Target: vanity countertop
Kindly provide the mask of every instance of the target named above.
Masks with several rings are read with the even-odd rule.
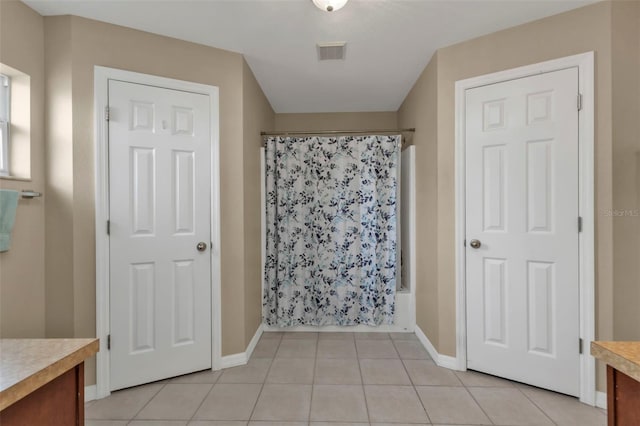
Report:
[[[94,338],[85,338],[83,339],[0,339],[0,411],[33,392],[82,362],[96,353],[99,348],[99,340]]]
[[[639,382],[640,382],[640,342],[636,341],[595,341],[591,343],[591,354],[598,359]]]

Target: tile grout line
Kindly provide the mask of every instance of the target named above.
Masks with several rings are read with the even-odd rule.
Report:
[[[307,425],[310,425],[311,421],[311,415],[312,409],[313,399],[315,384],[315,377],[317,362],[319,347],[319,333],[317,336],[316,345],[316,349],[315,353],[313,370],[311,387],[311,391],[309,405],[309,410],[307,418]]]
[[[495,422],[493,420],[482,406],[477,400],[473,394],[464,383],[461,379],[460,381],[461,381],[466,392],[467,392],[483,413],[491,423],[493,425],[495,425]]]
[[[221,371],[225,369],[220,369],[222,370],[217,370],[221,372],[215,380],[210,389],[200,403],[196,409],[193,413],[189,420],[187,420],[187,425],[193,421],[196,414],[202,406],[204,402],[208,397],[213,390],[215,386],[218,382],[222,376],[223,372]]]
[[[197,412],[202,406],[204,402],[213,390],[214,386],[218,384],[226,384],[224,383],[218,383],[220,380],[223,374],[225,369],[221,369],[222,372],[215,381],[212,387],[198,407],[194,413],[188,421],[189,422],[197,421],[198,420],[194,418]],[[274,357],[273,359],[272,357],[267,371],[267,375],[269,371],[273,362]],[[246,384],[244,383],[226,383],[229,384]],[[254,404],[254,409],[257,402],[257,398],[255,403]],[[268,358],[258,358],[261,359],[270,359]],[[250,360],[251,359],[247,360],[247,365]],[[248,424],[249,420],[246,420],[247,424]],[[244,419],[239,421],[244,422]],[[263,383],[264,385],[264,379],[263,381],[262,385]],[[245,383],[248,384],[252,384],[250,383]],[[276,347],[276,351],[277,353],[277,349]],[[266,377],[265,375],[265,379],[266,381]],[[279,347],[279,342],[278,345]],[[259,399],[259,394],[258,397]]]
[[[547,412],[541,408],[533,399],[529,398],[527,394],[520,389],[519,387],[515,386],[513,387],[516,389],[528,400],[537,408],[543,413],[545,417],[546,417],[550,420],[553,425],[559,425],[546,413]]]
[[[371,417],[369,411],[368,403],[366,393],[363,374],[362,375],[362,370],[360,362],[360,357],[358,352],[357,341],[355,334],[354,335],[354,343],[356,354],[356,363],[357,361],[360,377],[362,390],[365,403],[365,407],[367,416],[367,419],[370,426],[371,423]]]
[[[417,390],[416,386],[407,369],[405,363],[405,359],[403,359],[401,355],[396,346],[396,342],[392,339],[393,346],[397,353],[404,370],[408,377],[412,387],[421,405],[429,423],[429,425],[433,423],[427,410]]]
[[[162,383],[160,387],[157,392],[153,394],[153,395],[134,415],[131,419],[128,419],[128,424],[135,420],[135,419],[142,411],[160,392],[166,385],[166,383]],[[143,385],[144,386],[147,384]]]
[[[394,347],[400,358],[400,361],[407,376],[408,377],[412,387],[427,417],[428,423],[431,424],[433,423],[425,406],[418,392],[415,384],[413,380],[406,367],[405,361],[406,360],[401,357],[394,340],[392,338],[392,342]]]
[[[284,337],[284,335],[281,335],[277,347],[274,353],[268,368],[265,376],[261,384],[260,390],[255,401],[251,412],[247,421],[247,426],[251,422],[257,406],[259,400],[264,389],[264,387],[272,367],[275,360],[281,344]]]

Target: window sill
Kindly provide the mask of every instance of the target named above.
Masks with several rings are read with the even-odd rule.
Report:
[[[31,182],[32,180],[31,178],[27,178],[12,176],[8,176],[0,175],[0,180],[18,181],[27,182]]]

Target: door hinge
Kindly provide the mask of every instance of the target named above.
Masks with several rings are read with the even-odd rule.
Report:
[[[579,216],[578,219],[578,232],[581,233],[583,228],[582,223],[582,217]]]
[[[104,114],[104,118],[107,123],[110,119],[110,110],[109,106],[105,106]]]
[[[107,220],[106,225],[106,231],[107,235],[110,235],[110,220]]]
[[[107,337],[107,350],[110,350],[111,348],[111,337],[110,333]]]
[[[583,352],[583,339],[581,338],[579,338],[579,354],[582,354]]]
[[[577,108],[579,112],[582,108],[582,94],[579,93],[577,97]]]

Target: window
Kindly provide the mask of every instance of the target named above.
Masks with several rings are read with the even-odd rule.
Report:
[[[0,62],[0,179],[20,180],[31,181],[31,79],[29,75]]]
[[[0,175],[7,176],[9,175],[9,141],[10,119],[10,90],[11,86],[9,77],[0,73]]]

